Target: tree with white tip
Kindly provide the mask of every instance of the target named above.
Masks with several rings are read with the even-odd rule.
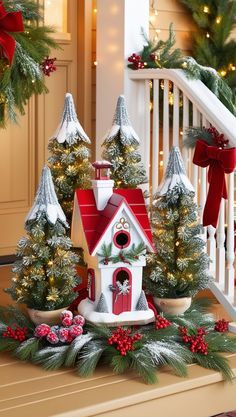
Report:
[[[151,223],[153,234],[153,239],[158,252],[147,255],[147,265],[144,272],[146,290],[155,297],[164,298],[174,298],[189,297],[194,295],[200,290],[208,287],[211,280],[208,269],[209,265],[209,258],[204,249],[205,243],[201,237],[202,227],[198,222],[198,208],[194,201],[194,190],[186,174],[182,158],[178,147],[173,147],[170,153],[167,168],[163,179],[154,198],[151,209]]]
[[[66,230],[68,226],[65,215],[58,201],[55,191],[51,175],[50,169],[45,166],[42,172],[41,178],[34,203],[26,218],[25,225],[27,236],[21,238],[18,243],[17,250],[17,259],[13,266],[14,277],[12,279],[12,287],[6,290],[18,303],[24,303],[30,308],[41,310],[52,310],[62,308],[69,305],[76,296],[72,289],[78,284],[75,267],[79,259],[77,255],[70,250],[72,246],[72,242],[66,235]]]
[[[110,161],[113,165],[111,169],[111,177],[115,182],[115,188],[135,188],[141,184],[146,183],[147,179],[145,169],[141,161],[141,156],[138,150],[140,141],[138,136],[131,125],[128,114],[124,96],[120,95],[118,98],[117,104],[111,128],[106,135],[103,144],[104,150],[102,155],[104,159]]]
[[[71,94],[67,93],[65,97],[64,108],[61,121],[55,133],[52,137],[49,143],[48,148],[51,154],[48,161],[52,174],[58,199],[66,215],[68,222],[71,222],[74,195],[75,189],[80,188],[85,189],[90,187],[91,165],[89,161],[90,155],[89,145],[92,143],[83,129],[77,117],[73,98]]]

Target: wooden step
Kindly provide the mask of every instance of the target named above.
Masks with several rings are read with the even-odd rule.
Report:
[[[115,376],[108,369],[102,368],[96,371],[93,377],[85,379],[78,377],[74,370],[46,371],[39,367],[17,361],[4,353],[0,363],[0,417],[83,417],[87,416],[114,417],[139,417],[155,415],[169,417],[177,416],[186,417],[209,417],[218,413],[236,408],[235,397],[236,384],[223,381],[219,373],[193,365],[188,366],[189,376],[185,378],[181,378],[172,374],[166,369],[159,372],[159,382],[154,385],[146,385],[138,378],[132,375]],[[236,374],[236,355],[227,355],[234,371]]]

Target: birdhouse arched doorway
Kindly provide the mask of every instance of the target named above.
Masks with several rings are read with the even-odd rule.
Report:
[[[114,271],[113,278],[113,289],[114,287],[113,296],[113,314],[120,315],[122,312],[131,311],[132,284],[132,275],[130,270],[126,268],[118,268]]]

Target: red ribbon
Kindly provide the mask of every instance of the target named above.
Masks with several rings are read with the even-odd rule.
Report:
[[[227,192],[225,178],[225,173],[229,174],[234,171],[236,164],[236,148],[224,149],[214,146],[209,146],[204,140],[198,140],[196,143],[195,151],[193,159],[193,163],[201,167],[205,167],[209,166],[208,176],[209,188],[203,215],[203,226],[211,225],[216,228],[220,206],[221,198],[227,198]]]
[[[22,12],[8,12],[6,11],[2,1],[0,1],[0,44],[10,64],[11,64],[14,56],[16,41],[8,32],[23,32],[24,28],[22,16]]]

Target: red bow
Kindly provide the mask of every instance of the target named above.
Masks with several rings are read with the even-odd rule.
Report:
[[[206,167],[209,165],[208,177],[209,187],[207,199],[204,210],[203,217],[203,226],[211,225],[216,228],[217,223],[221,200],[222,197],[226,199],[227,197],[227,192],[225,178],[225,173],[231,173],[234,171],[236,164],[236,148],[224,149],[213,146],[209,146],[204,140],[198,140],[196,143],[195,151],[193,159],[193,163],[201,167]]]
[[[5,54],[10,64],[12,63],[13,58],[15,50],[15,46],[16,42],[14,38],[7,32],[24,32],[24,27],[22,17],[22,12],[7,12],[1,0],[0,2],[0,46],[2,47]]]

